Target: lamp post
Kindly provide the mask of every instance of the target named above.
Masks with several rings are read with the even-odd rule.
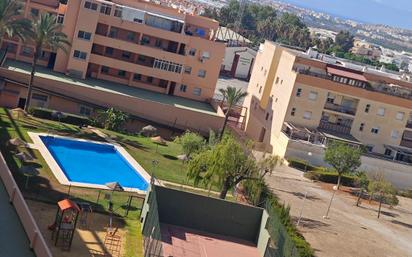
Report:
[[[152,160],[152,167],[153,165],[151,177],[151,181],[154,185],[155,177],[155,170],[159,163],[159,161],[157,160]]]
[[[322,217],[325,219],[329,219],[329,216],[328,216],[332,202],[334,198],[335,194],[337,190],[338,189],[336,185],[334,186],[333,187],[333,193],[331,199],[330,199],[326,214],[324,214],[326,215]]]
[[[110,213],[109,228],[111,231],[112,227],[113,209],[113,205],[112,198],[114,191],[124,191],[123,187],[117,182],[109,182],[111,183],[106,183],[106,186],[110,189],[111,189],[110,199],[109,200],[109,204],[108,208]]]
[[[307,172],[307,167],[309,163],[309,161],[306,161],[305,164],[305,170],[303,171]],[[312,152],[308,152],[307,154],[309,159],[312,155]]]

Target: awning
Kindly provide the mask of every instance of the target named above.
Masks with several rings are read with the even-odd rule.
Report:
[[[361,142],[351,135],[334,132],[330,131],[326,131],[321,129],[319,129],[319,133],[320,131],[322,135],[328,139],[340,141],[356,145],[363,145]]]
[[[385,145],[384,144],[384,148],[397,152],[398,152],[402,154],[412,156],[412,150],[407,148],[397,146]]]
[[[327,68],[327,72],[333,75],[335,75],[347,78],[365,82],[368,82],[364,75],[358,73],[345,70],[333,67],[328,66]]]

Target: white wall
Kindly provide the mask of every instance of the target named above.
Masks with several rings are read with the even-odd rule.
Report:
[[[246,47],[226,47],[224,60],[222,64],[223,66],[223,70],[229,72],[231,71],[235,55],[237,54],[240,56],[235,75],[236,78],[247,78],[249,74],[249,70],[251,70],[250,66],[253,65],[253,62],[256,56],[256,51]]]

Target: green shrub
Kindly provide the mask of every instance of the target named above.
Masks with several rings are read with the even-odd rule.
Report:
[[[317,171],[311,171],[304,174],[304,176],[312,180],[321,181],[321,182],[330,183],[336,184],[338,179],[338,174],[337,172],[323,171],[315,170]],[[352,175],[344,174],[341,179],[341,185],[353,187],[356,186],[356,176]]]
[[[34,107],[36,108],[30,108],[29,113],[35,117],[52,120],[58,120],[65,123],[81,126],[79,125],[90,125],[91,123],[90,119],[86,117],[77,115],[60,112],[58,112],[62,114],[59,119],[53,114],[57,112],[57,111],[49,109],[44,108],[40,108]]]
[[[291,167],[301,170],[312,171],[317,169],[318,167],[313,166],[309,164],[308,163],[307,161],[298,159],[288,159],[289,165]]]

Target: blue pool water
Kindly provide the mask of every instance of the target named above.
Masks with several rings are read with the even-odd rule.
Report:
[[[118,182],[121,186],[143,190],[147,190],[148,184],[144,179],[112,145],[100,144],[75,140],[45,136],[39,136],[70,182],[76,182],[103,185],[110,182]]]

